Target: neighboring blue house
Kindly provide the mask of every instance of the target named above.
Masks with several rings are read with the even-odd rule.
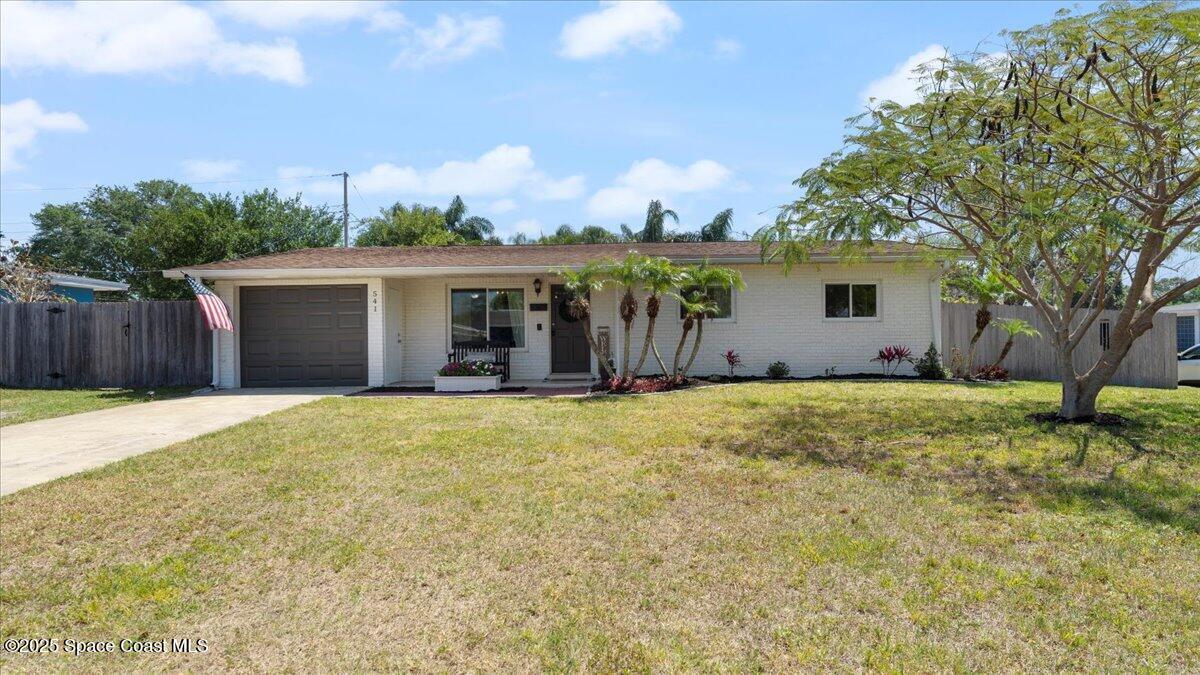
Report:
[[[129,284],[81,276],[50,272],[49,276],[53,285],[53,291],[58,294],[72,299],[78,302],[93,302],[96,291],[119,292],[128,292]]]
[[[61,296],[83,303],[94,302],[96,291],[111,292],[127,292],[129,288],[128,284],[100,279],[53,272],[46,273],[52,284],[52,291]],[[0,301],[7,301],[8,298],[4,291],[0,291]]]

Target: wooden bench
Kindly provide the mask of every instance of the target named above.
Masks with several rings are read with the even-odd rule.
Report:
[[[510,378],[510,346],[504,343],[491,342],[456,343],[447,355],[448,362],[459,362],[473,360],[472,354],[487,354],[491,356],[491,361],[501,376],[501,381],[506,383]]]

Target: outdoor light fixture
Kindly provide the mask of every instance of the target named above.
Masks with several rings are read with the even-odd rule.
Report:
[[[540,296],[542,289],[543,281],[539,278],[535,278],[533,281],[533,287],[536,296]]]

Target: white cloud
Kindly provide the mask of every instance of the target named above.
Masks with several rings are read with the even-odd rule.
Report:
[[[939,44],[931,44],[896,66],[889,75],[871,82],[860,93],[860,100],[865,105],[870,103],[871,99],[878,101],[890,100],[901,105],[910,105],[920,100],[918,72],[922,65],[946,56],[947,50]]]
[[[463,60],[482,50],[502,48],[503,22],[495,16],[476,18],[439,15],[432,26],[425,28],[416,28],[408,39],[406,46],[394,61],[393,66],[417,69],[429,66]]]
[[[732,177],[732,172],[720,163],[707,159],[699,160],[686,167],[673,166],[655,157],[633,163],[630,169],[616,178],[613,185],[597,191],[587,202],[588,214],[594,217],[618,217],[643,213],[650,200],[668,198],[681,194],[709,191],[726,186]]]
[[[538,219],[521,219],[507,229],[507,235],[510,236],[520,233],[530,237],[538,237],[543,231],[543,225]]]
[[[0,104],[0,172],[23,168],[17,159],[18,154],[27,154],[32,151],[35,142],[40,132],[86,132],[88,127],[81,117],[71,112],[54,112],[44,110],[37,101],[28,98],[9,104]]]
[[[516,200],[505,198],[493,202],[487,206],[487,212],[495,214],[502,214],[510,212],[517,208]]]
[[[682,27],[682,20],[665,2],[656,1],[636,1],[602,2],[599,10],[579,17],[565,24],[560,35],[560,56],[572,59],[587,59],[617,53],[622,53],[631,48],[652,51],[665,47]]]
[[[743,50],[742,44],[738,40],[727,38],[720,38],[714,41],[714,52],[717,58],[728,60],[733,60],[739,58]]]
[[[234,175],[240,171],[242,162],[235,160],[222,160],[193,159],[182,162],[183,173],[188,180],[200,182],[222,180]]]
[[[519,193],[537,201],[568,200],[581,196],[586,188],[583,176],[575,175],[557,179],[536,168],[530,147],[502,144],[473,160],[452,160],[435,167],[424,169],[387,163],[376,164],[365,171],[351,173],[352,180],[362,194],[385,195],[398,199],[414,196],[419,197],[481,196],[502,198]],[[341,182],[322,179],[304,183],[306,191],[323,194],[341,193]],[[279,169],[280,177],[299,181],[299,177],[317,175],[323,173],[309,167],[284,167]]]
[[[272,43],[249,43],[225,40],[209,13],[178,1],[56,4],[24,2],[5,2],[5,16],[0,28],[0,65],[11,70],[61,69],[92,74],[174,73],[188,68],[205,67],[214,72],[253,75],[292,85],[303,85],[306,80],[302,57],[292,40],[280,39]]]
[[[230,0],[217,4],[218,12],[231,18],[269,30],[296,30],[315,25],[321,26],[340,25],[352,22],[363,22],[371,30],[397,30],[407,26],[408,22],[402,14],[392,8],[392,3],[357,0]]]

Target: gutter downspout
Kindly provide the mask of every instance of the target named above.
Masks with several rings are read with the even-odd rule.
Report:
[[[219,347],[220,343],[218,330],[212,330],[212,347],[211,351],[212,371],[211,385],[214,390],[219,389]]]
[[[932,326],[933,343],[938,352],[942,354],[943,362],[945,361],[945,351],[943,343],[941,289],[941,279],[948,263],[942,262],[935,273],[931,278],[930,287],[930,294]]]

